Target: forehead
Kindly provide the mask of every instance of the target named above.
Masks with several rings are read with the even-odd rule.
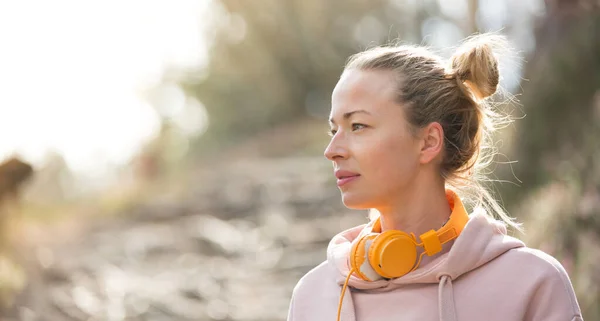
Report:
[[[332,103],[331,116],[334,118],[344,113],[357,109],[362,109],[372,113],[378,113],[390,105],[396,105],[397,87],[398,83],[396,78],[392,71],[372,71],[356,70],[354,69],[345,71],[340,78],[332,94]]]

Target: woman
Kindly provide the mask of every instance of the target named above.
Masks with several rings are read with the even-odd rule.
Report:
[[[287,320],[299,321],[340,320],[346,321],[387,320],[474,320],[546,320],[583,320],[569,277],[559,262],[548,254],[527,247],[519,240],[507,235],[507,226],[520,229],[479,183],[481,170],[490,158],[481,154],[490,146],[490,133],[501,120],[491,109],[485,99],[496,92],[499,80],[498,61],[491,48],[504,42],[503,37],[486,34],[470,38],[462,44],[447,64],[424,48],[410,46],[378,47],[351,56],[333,92],[330,122],[332,138],[324,154],[332,163],[345,206],[354,209],[372,209],[371,222],[341,232],[332,239],[327,250],[327,260],[307,273],[295,286]],[[468,215],[463,204],[468,200],[465,195],[475,199],[473,214]]]

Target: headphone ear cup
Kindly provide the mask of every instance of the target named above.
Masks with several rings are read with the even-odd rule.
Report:
[[[404,232],[396,230],[390,230],[380,234],[374,239],[368,254],[368,258],[374,271],[379,275],[386,278],[395,278],[400,277],[410,272],[417,262],[417,245],[412,236]]]
[[[374,240],[380,235],[376,233],[370,233],[356,240],[352,246],[350,254],[350,264],[360,278],[366,281],[373,281],[378,280],[383,277],[377,273],[371,265],[370,257],[370,253]]]

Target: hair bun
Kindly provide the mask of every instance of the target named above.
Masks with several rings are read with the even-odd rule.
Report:
[[[499,76],[498,61],[492,49],[498,46],[503,46],[506,42],[505,37],[497,35],[483,34],[470,37],[461,45],[450,59],[450,65],[453,75],[461,82],[468,87],[472,94],[478,99],[483,99],[492,95],[496,92],[499,81]]]

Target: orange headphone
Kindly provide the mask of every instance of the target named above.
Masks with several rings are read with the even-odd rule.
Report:
[[[420,235],[421,243],[418,243],[414,234],[396,230],[389,230],[381,233],[380,217],[376,219],[372,226],[371,230],[364,235],[355,240],[351,248],[349,259],[351,268],[343,288],[338,311],[338,321],[341,310],[341,304],[349,278],[355,272],[357,276],[366,281],[373,281],[382,277],[388,279],[400,277],[415,270],[420,264],[422,257],[426,254],[430,256],[437,254],[442,250],[442,245],[458,237],[469,219],[468,215],[460,199],[456,193],[450,190],[446,190],[446,196],[452,212],[448,221],[437,231],[431,230]],[[417,261],[417,247],[423,247],[423,251]]]

